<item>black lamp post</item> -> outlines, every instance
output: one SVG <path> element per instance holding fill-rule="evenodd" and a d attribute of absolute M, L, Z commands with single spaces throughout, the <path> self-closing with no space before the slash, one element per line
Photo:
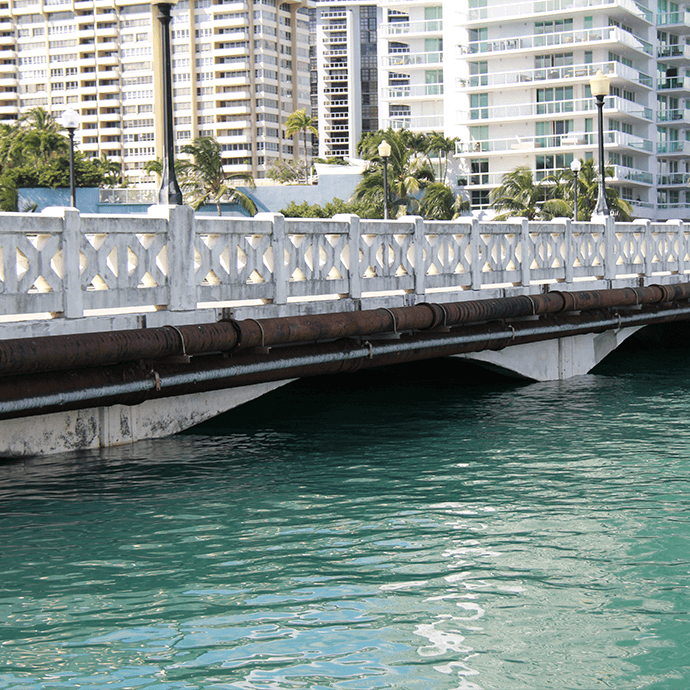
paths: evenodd
<path fill-rule="evenodd" d="M 604 99 L 609 93 L 610 81 L 608 77 L 604 74 L 602 70 L 598 70 L 596 74 L 590 81 L 590 85 L 592 94 L 596 99 L 596 104 L 598 108 L 598 134 L 599 156 L 599 174 L 598 197 L 595 209 L 593 215 L 608 216 L 609 212 L 606 196 L 605 185 L 605 169 L 604 150 L 603 127 L 603 113 Z"/>
<path fill-rule="evenodd" d="M 579 173 L 581 169 L 581 161 L 578 159 L 574 159 L 570 165 L 571 170 L 574 176 L 574 216 L 573 214 L 574 221 L 578 221 L 578 193 Z"/>
<path fill-rule="evenodd" d="M 74 150 L 74 135 L 75 131 L 79 125 L 79 115 L 74 109 L 70 108 L 62 113 L 60 120 L 60 124 L 68 131 L 69 141 L 69 170 L 70 192 L 70 202 L 71 207 L 76 208 L 76 184 L 75 173 Z"/>
<path fill-rule="evenodd" d="M 153 2 L 154 6 L 158 8 L 158 17 L 161 27 L 161 60 L 163 75 L 163 122 L 164 148 L 162 178 L 158 196 L 159 204 L 179 205 L 183 204 L 183 197 L 175 175 L 174 162 L 174 140 L 173 117 L 171 49 L 170 36 L 171 8 L 176 2 Z"/>
<path fill-rule="evenodd" d="M 384 139 L 380 144 L 378 148 L 378 152 L 383 162 L 384 184 L 384 219 L 389 219 L 389 205 L 388 182 L 388 172 L 387 168 L 388 164 L 388 159 L 391 154 L 391 145 Z"/>

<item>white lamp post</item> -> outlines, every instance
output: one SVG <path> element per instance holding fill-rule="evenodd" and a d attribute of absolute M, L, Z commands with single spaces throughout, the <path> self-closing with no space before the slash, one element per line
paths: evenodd
<path fill-rule="evenodd" d="M 391 146 L 384 138 L 378 148 L 378 152 L 383 162 L 384 184 L 384 219 L 389 219 L 389 204 L 387 167 L 388 159 L 391 154 Z"/>
<path fill-rule="evenodd" d="M 578 193 L 579 173 L 581 169 L 581 161 L 578 159 L 574 159 L 570 165 L 571 170 L 574 176 L 574 213 L 573 218 L 577 223 L 578 217 Z"/>
<path fill-rule="evenodd" d="M 592 95 L 595 96 L 598 109 L 599 159 L 599 174 L 598 197 L 596 206 L 593 215 L 608 216 L 609 212 L 605 191 L 605 171 L 604 150 L 603 127 L 603 111 L 604 99 L 609 93 L 610 83 L 610 79 L 604 74 L 602 70 L 598 70 L 595 76 L 590 80 L 590 84 Z"/>
<path fill-rule="evenodd" d="M 80 123 L 80 116 L 74 109 L 70 108 L 63 112 L 59 122 L 63 128 L 67 129 L 70 143 L 69 156 L 69 171 L 71 207 L 76 208 L 76 183 L 75 174 L 74 151 L 74 134 Z"/>

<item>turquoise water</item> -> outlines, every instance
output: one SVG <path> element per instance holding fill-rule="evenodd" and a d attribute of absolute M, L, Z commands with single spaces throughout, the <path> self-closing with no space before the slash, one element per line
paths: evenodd
<path fill-rule="evenodd" d="M 273 689 L 370 688 L 493 690 L 598 689 L 687 690 L 690 686 L 690 351 L 622 353 L 595 374 L 555 384 L 528 384 L 483 376 L 457 362 L 406 370 L 409 381 L 398 372 L 294 384 L 192 433 L 123 449 L 0 464 L 0 689 L 209 688 Z"/>

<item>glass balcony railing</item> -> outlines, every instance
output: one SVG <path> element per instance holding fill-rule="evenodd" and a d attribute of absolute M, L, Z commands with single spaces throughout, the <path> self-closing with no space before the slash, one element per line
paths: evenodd
<path fill-rule="evenodd" d="M 458 115 L 458 121 L 501 119 L 512 119 L 545 115 L 590 112 L 596 109 L 595 99 L 578 99 L 574 100 L 551 101 L 537 103 L 515 104 L 492 107 L 476 107 L 470 109 L 469 115 L 461 112 Z M 604 110 L 615 114 L 619 113 L 628 115 L 651 122 L 654 118 L 652 109 L 628 100 L 618 96 L 610 96 L 605 99 Z"/>
<path fill-rule="evenodd" d="M 550 15 L 556 12 L 564 11 L 589 10 L 593 8 L 614 8 L 626 10 L 630 15 L 648 23 L 653 23 L 653 12 L 634 0 L 528 0 L 487 7 L 472 7 L 468 13 L 468 22 L 474 22 L 490 20 L 495 21 L 502 21 L 513 18 L 523 18 L 528 15 Z"/>
<path fill-rule="evenodd" d="M 491 86 L 519 85 L 535 81 L 589 79 L 601 70 L 611 78 L 624 80 L 653 89 L 653 81 L 652 77 L 626 65 L 614 61 L 609 62 L 560 66 L 504 72 L 496 72 L 472 75 L 468 78 L 456 80 L 458 88 L 471 88 Z"/>
<path fill-rule="evenodd" d="M 657 58 L 667 60 L 678 59 L 686 59 L 690 60 L 690 47 L 686 44 L 669 44 L 658 46 L 657 53 Z"/>
<path fill-rule="evenodd" d="M 662 173 L 657 175 L 657 184 L 661 186 L 685 186 L 690 184 L 690 173 Z"/>
<path fill-rule="evenodd" d="M 570 132 L 566 133 L 542 136 L 514 137 L 510 139 L 476 140 L 469 142 L 458 142 L 456 146 L 456 153 L 460 154 L 479 153 L 531 151 L 536 149 L 590 147 L 598 146 L 598 134 L 594 132 Z M 653 142 L 634 135 L 617 131 L 606 131 L 603 136 L 605 145 L 614 148 L 629 148 L 651 153 L 653 152 Z"/>
<path fill-rule="evenodd" d="M 521 50 L 557 46 L 571 46 L 578 43 L 596 43 L 600 42 L 617 43 L 651 56 L 655 55 L 652 44 L 615 26 L 573 31 L 567 31 L 521 37 L 477 41 L 468 43 L 468 53 L 473 54 L 480 54 L 496 52 Z"/>
<path fill-rule="evenodd" d="M 394 67 L 409 67 L 417 65 L 439 64 L 443 64 L 443 53 L 439 51 L 416 53 L 404 53 L 387 55 L 381 58 L 381 63 L 383 68 Z"/>
<path fill-rule="evenodd" d="M 690 27 L 690 13 L 684 10 L 662 13 L 657 13 L 657 26 L 686 26 Z"/>
<path fill-rule="evenodd" d="M 667 77 L 662 79 L 657 79 L 657 88 L 660 90 L 669 90 L 673 89 L 678 90 L 690 91 L 690 77 Z"/>
<path fill-rule="evenodd" d="M 386 37 L 404 36 L 412 34 L 439 33 L 443 32 L 443 21 L 438 19 L 432 19 L 434 20 L 416 21 L 412 22 L 408 21 L 404 22 L 390 22 L 379 25 L 379 35 Z"/>
<path fill-rule="evenodd" d="M 690 142 L 686 141 L 663 141 L 657 143 L 657 154 L 662 155 L 677 155 L 679 154 L 684 155 L 690 153 Z"/>
<path fill-rule="evenodd" d="M 690 110 L 684 109 L 670 109 L 666 110 L 659 110 L 657 113 L 657 122 L 686 122 L 690 123 Z"/>

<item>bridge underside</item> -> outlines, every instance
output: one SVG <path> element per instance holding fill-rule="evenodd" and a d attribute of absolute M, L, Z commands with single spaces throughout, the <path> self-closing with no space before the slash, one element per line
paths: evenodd
<path fill-rule="evenodd" d="M 567 379 L 588 373 L 607 356 L 642 327 L 640 326 L 606 331 L 602 333 L 590 333 L 540 342 L 520 344 L 497 351 L 487 351 L 457 355 L 458 357 L 475 361 L 481 364 L 509 375 L 541 382 Z"/>
<path fill-rule="evenodd" d="M 21 457 L 109 447 L 173 435 L 269 393 L 295 379 L 288 379 L 146 401 L 137 405 L 113 405 L 105 407 L 94 407 L 0 421 L 0 436 L 3 440 L 1 455 L 7 457 Z M 514 345 L 498 351 L 485 351 L 451 356 L 473 361 L 507 375 L 537 381 L 563 380 L 588 373 L 623 342 L 643 327 L 634 327 L 613 331 L 585 334 L 552 340 Z"/>
<path fill-rule="evenodd" d="M 272 391 L 294 379 L 451 356 L 464 358 L 535 382 L 565 379 L 588 373 L 627 338 L 646 325 L 690 322 L 690 283 L 676 285 L 537 295 L 324 315 L 224 322 L 206 325 L 0 341 L 0 455 L 15 457 L 112 446 L 174 434 Z"/>

